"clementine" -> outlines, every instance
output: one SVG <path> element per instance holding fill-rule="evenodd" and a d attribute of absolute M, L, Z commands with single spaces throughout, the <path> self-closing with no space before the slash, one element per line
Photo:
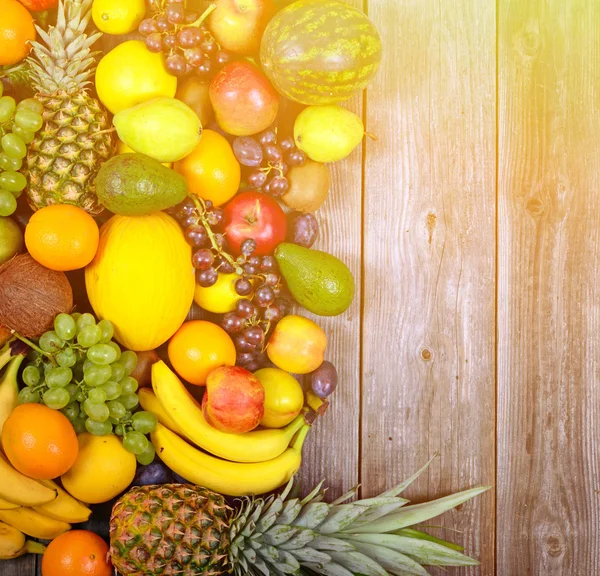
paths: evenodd
<path fill-rule="evenodd" d="M 58 271 L 69 271 L 85 267 L 95 256 L 99 241 L 99 231 L 98 226 L 92 217 L 82 209 L 76 206 L 56 204 L 42 208 L 33 214 L 25 230 L 25 243 L 29 252 L 34 259 L 47 268 Z"/>
<path fill-rule="evenodd" d="M 209 373 L 222 366 L 234 366 L 236 361 L 236 352 L 234 344 L 227 332 L 217 325 L 211 322 L 198 320 L 184 323 L 171 339 L 168 346 L 168 355 L 173 367 L 182 378 L 195 385 L 205 385 Z"/>
<path fill-rule="evenodd" d="M 219 206 L 229 201 L 238 191 L 241 179 L 241 168 L 227 139 L 217 132 L 210 130 L 204 130 L 197 146 L 187 157 L 175 163 L 173 168 L 185 177 L 191 193 L 204 199 L 212 201 L 215 206 Z"/>
<path fill-rule="evenodd" d="M 107 561 L 109 547 L 101 537 L 91 531 L 83 530 L 72 530 L 57 537 L 49 544 L 42 558 L 42 576 L 111 576 L 112 572 L 111 566 Z"/>
<path fill-rule="evenodd" d="M 12 65 L 17 63 L 24 59 L 29 53 L 31 46 L 30 42 L 36 39 L 36 33 L 33 22 L 33 18 L 26 8 L 16 0 L 0 0 L 0 13 L 2 16 L 0 19 L 0 65 Z"/>
<path fill-rule="evenodd" d="M 18 471 L 27 476 L 39 480 L 47 480 L 56 478 L 69 470 L 76 460 L 78 455 L 78 441 L 74 429 L 65 415 L 42 404 L 29 403 L 17 406 L 5 422 L 2 429 L 2 446 L 7 457 L 11 463 Z"/>

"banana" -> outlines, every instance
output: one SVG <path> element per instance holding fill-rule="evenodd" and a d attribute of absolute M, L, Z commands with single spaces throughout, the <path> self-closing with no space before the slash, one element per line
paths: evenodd
<path fill-rule="evenodd" d="M 0 521 L 0 560 L 16 558 L 27 553 L 36 553 L 43 554 L 46 547 L 39 543 L 27 540 L 22 532 Z"/>
<path fill-rule="evenodd" d="M 49 503 L 37 506 L 32 506 L 33 509 L 41 514 L 50 518 L 68 523 L 80 523 L 88 520 L 92 511 L 86 506 L 73 497 L 51 480 L 40 480 L 42 484 L 57 491 L 58 495 L 56 499 Z"/>
<path fill-rule="evenodd" d="M 302 446 L 310 427 L 306 424 L 302 426 L 291 444 L 282 454 L 271 460 L 258 463 L 240 463 L 223 460 L 205 453 L 192 446 L 160 423 L 150 436 L 157 453 L 163 462 L 172 470 L 189 481 L 226 495 L 237 496 L 269 492 L 287 483 L 300 467 Z"/>
<path fill-rule="evenodd" d="M 304 413 L 300 415 L 284 428 L 255 430 L 244 434 L 232 434 L 221 432 L 210 425 L 205 419 L 201 408 L 176 375 L 162 360 L 152 365 L 152 384 L 156 397 L 169 418 L 175 422 L 182 435 L 198 446 L 219 457 L 239 463 L 254 463 L 267 461 L 277 457 L 285 451 L 292 438 L 305 423 Z"/>
<path fill-rule="evenodd" d="M 49 488 L 34 480 L 25 476 L 16 470 L 8 461 L 4 455 L 0 453 L 0 497 L 10 502 L 24 506 L 31 506 L 45 504 L 54 500 L 57 496 L 57 492 L 53 489 Z"/>
<path fill-rule="evenodd" d="M 0 510 L 8 510 L 15 509 L 20 507 L 20 505 L 0 498 Z"/>
<path fill-rule="evenodd" d="M 18 386 L 17 375 L 21 364 L 25 356 L 19 353 L 9 361 L 3 376 L 0 379 L 0 431 L 4 423 L 18 404 Z"/>
<path fill-rule="evenodd" d="M 151 389 L 144 387 L 138 389 L 137 393 L 140 404 L 144 410 L 155 414 L 159 422 L 174 432 L 184 437 L 185 435 L 173 419 L 168 415 Z"/>
<path fill-rule="evenodd" d="M 44 540 L 51 540 L 63 533 L 71 529 L 70 524 L 64 522 L 49 518 L 28 507 L 23 507 L 13 510 L 0 510 L 0 520 L 29 536 Z"/>

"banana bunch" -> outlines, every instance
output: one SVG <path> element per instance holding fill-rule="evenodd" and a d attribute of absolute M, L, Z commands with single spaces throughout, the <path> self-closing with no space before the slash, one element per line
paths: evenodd
<path fill-rule="evenodd" d="M 71 524 L 83 522 L 89 518 L 91 511 L 88 507 L 75 499 L 53 481 L 31 479 L 15 469 L 0 451 L 0 559 L 14 558 L 28 552 L 42 553 L 44 549 L 42 545 L 26 540 L 25 535 L 45 540 L 51 540 L 71 528 Z M 21 353 L 12 357 L 10 348 L 8 344 L 0 353 L 0 369 L 5 366 L 3 374 L 0 378 L 0 429 L 12 411 L 18 405 L 18 391 L 17 374 L 24 357 Z"/>
<path fill-rule="evenodd" d="M 152 391 L 143 388 L 138 391 L 140 403 L 144 410 L 152 412 L 157 416 L 159 423 L 151 438 L 157 453 L 165 464 L 175 472 L 189 481 L 230 496 L 267 493 L 286 483 L 300 467 L 302 446 L 310 427 L 303 412 L 285 428 L 256 430 L 242 434 L 231 434 L 222 432 L 212 427 L 205 419 L 201 408 L 179 379 L 164 362 L 160 361 L 152 365 Z"/>

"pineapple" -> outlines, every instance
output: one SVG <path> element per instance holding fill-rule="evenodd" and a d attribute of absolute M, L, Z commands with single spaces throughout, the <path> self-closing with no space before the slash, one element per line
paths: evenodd
<path fill-rule="evenodd" d="M 44 124 L 30 145 L 27 158 L 29 176 L 28 201 L 33 210 L 52 204 L 74 204 L 94 215 L 103 211 L 95 196 L 94 179 L 99 168 L 112 154 L 113 143 L 108 114 L 98 101 L 90 95 L 88 88 L 89 80 L 95 69 L 95 53 L 90 51 L 90 47 L 102 36 L 101 32 L 86 36 L 86 28 L 91 17 L 92 0 L 60 0 L 58 10 L 56 26 L 50 27 L 47 32 L 36 26 L 41 42 L 32 41 L 32 51 L 27 60 L 31 68 L 31 81 L 36 91 L 36 98 L 43 106 Z"/>
<path fill-rule="evenodd" d="M 245 498 L 237 500 L 236 509 L 230 508 L 222 496 L 200 487 L 178 484 L 136 487 L 124 495 L 113 507 L 110 528 L 110 554 L 113 565 L 124 576 L 169 575 L 190 576 L 195 575 L 218 576 L 222 574 L 261 576 L 292 574 L 339 576 L 428 575 L 423 566 L 473 566 L 479 563 L 461 553 L 462 548 L 411 528 L 414 524 L 428 520 L 462 503 L 488 489 L 487 487 L 473 489 L 423 504 L 410 505 L 398 495 L 422 473 L 427 466 L 403 483 L 377 497 L 345 503 L 355 495 L 355 489 L 330 504 L 323 502 L 322 483 L 302 500 L 291 496 L 293 479 L 281 494 L 262 499 Z"/>

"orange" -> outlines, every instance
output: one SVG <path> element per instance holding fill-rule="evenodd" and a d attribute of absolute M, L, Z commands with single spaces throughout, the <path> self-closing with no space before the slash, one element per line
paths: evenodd
<path fill-rule="evenodd" d="M 215 206 L 219 206 L 229 201 L 238 191 L 241 179 L 241 168 L 227 139 L 217 132 L 210 130 L 204 130 L 197 146 L 187 157 L 175 163 L 173 168 L 185 177 L 191 193 L 204 199 L 212 201 Z"/>
<path fill-rule="evenodd" d="M 91 262 L 97 251 L 99 239 L 99 231 L 98 226 L 92 217 L 82 209 L 73 205 L 56 204 L 42 208 L 33 214 L 25 230 L 25 241 L 27 249 L 33 258 L 47 268 L 58 271 L 68 271 L 82 268 Z"/>
<path fill-rule="evenodd" d="M 227 332 L 212 322 L 204 321 L 190 321 L 183 324 L 171 339 L 168 346 L 168 355 L 173 367 L 182 378 L 195 385 L 205 385 L 209 373 L 222 366 L 234 366 L 236 361 L 236 352 L 234 344 Z"/>
<path fill-rule="evenodd" d="M 31 46 L 30 41 L 35 40 L 36 34 L 32 16 L 24 6 L 16 0 L 0 0 L 0 14 L 2 15 L 0 19 L 0 65 L 12 65 L 17 63 L 24 59 L 29 53 Z"/>
<path fill-rule="evenodd" d="M 107 560 L 109 548 L 105 541 L 95 533 L 85 530 L 72 530 L 57 537 L 49 544 L 42 558 L 42 576 L 112 576 L 112 569 Z"/>
<path fill-rule="evenodd" d="M 2 429 L 2 446 L 7 457 L 13 466 L 20 472 L 29 477 L 40 480 L 47 480 L 56 478 L 69 470 L 76 460 L 78 455 L 78 441 L 74 430 L 68 419 L 60 412 L 41 404 L 28 403 L 17 406 L 5 422 Z"/>

